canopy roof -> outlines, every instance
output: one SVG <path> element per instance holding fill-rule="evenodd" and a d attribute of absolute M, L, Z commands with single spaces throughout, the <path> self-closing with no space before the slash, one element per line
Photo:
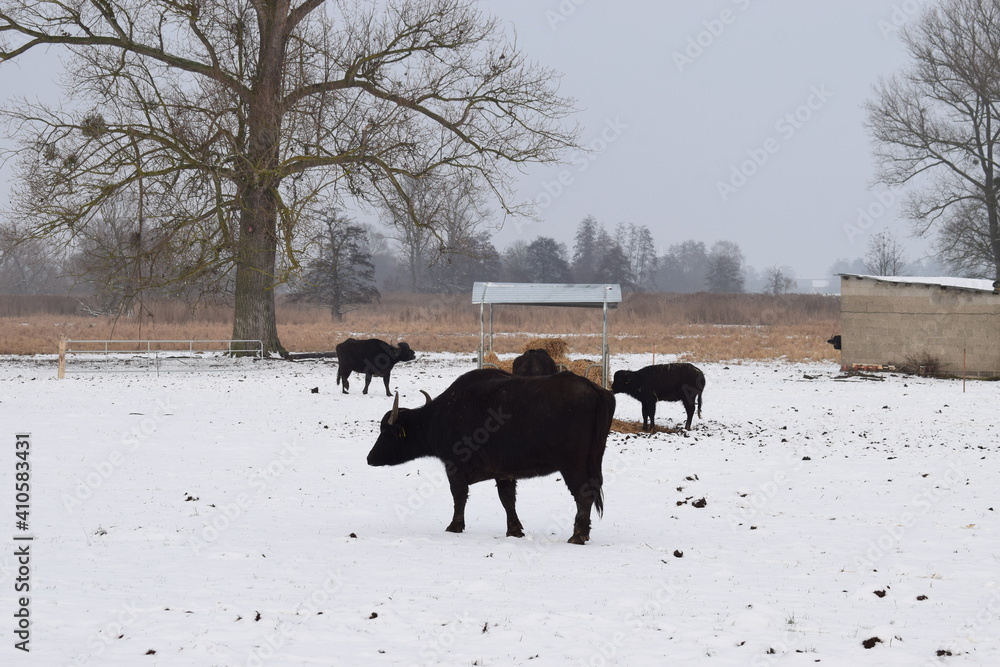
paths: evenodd
<path fill-rule="evenodd" d="M 622 299 L 620 284 L 570 284 L 475 282 L 472 291 L 472 304 L 513 304 L 539 306 L 581 307 L 600 308 L 616 308 Z"/>

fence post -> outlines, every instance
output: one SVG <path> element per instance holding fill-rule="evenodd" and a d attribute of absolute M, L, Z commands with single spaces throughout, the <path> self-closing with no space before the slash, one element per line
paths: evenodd
<path fill-rule="evenodd" d="M 59 344 L 59 349 L 58 370 L 57 375 L 58 379 L 64 379 L 65 373 L 65 362 L 66 348 L 67 346 L 65 338 L 61 338 Z"/>

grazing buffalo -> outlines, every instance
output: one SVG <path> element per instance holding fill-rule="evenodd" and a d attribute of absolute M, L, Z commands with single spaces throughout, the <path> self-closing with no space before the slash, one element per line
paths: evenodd
<path fill-rule="evenodd" d="M 826 341 L 832 345 L 835 350 L 842 350 L 842 339 L 841 335 L 835 335 Z"/>
<path fill-rule="evenodd" d="M 555 362 L 546 350 L 542 349 L 528 349 L 521 355 L 514 359 L 512 367 L 512 374 L 520 376 L 540 376 L 556 374 L 559 370 Z"/>
<path fill-rule="evenodd" d="M 516 480 L 560 473 L 575 500 L 577 509 L 571 543 L 582 544 L 589 540 L 591 510 L 595 505 L 599 515 L 603 514 L 602 461 L 615 407 L 615 395 L 588 380 L 568 372 L 542 377 L 518 377 L 493 368 L 467 371 L 434 400 L 425 393 L 426 405 L 410 409 L 399 408 L 397 395 L 392 410 L 382 418 L 380 435 L 366 458 L 370 466 L 396 465 L 426 456 L 440 459 L 444 464 L 454 501 L 454 516 L 446 531 L 461 533 L 465 527 L 464 513 L 470 484 L 495 479 L 499 497 L 507 515 L 507 536 L 523 537 L 523 528 L 515 510 Z"/>
<path fill-rule="evenodd" d="M 705 377 L 701 370 L 689 363 L 674 363 L 659 365 L 651 365 L 634 372 L 625 370 L 616 372 L 613 378 L 612 389 L 613 393 L 624 393 L 640 401 L 642 406 L 643 430 L 654 431 L 655 410 L 657 401 L 682 401 L 687 414 L 685 430 L 690 430 L 696 404 L 699 418 L 701 417 L 702 395 L 705 385 Z"/>
<path fill-rule="evenodd" d="M 349 377 L 352 372 L 364 373 L 365 379 L 363 394 L 367 394 L 372 377 L 378 376 L 383 378 L 387 397 L 392 395 L 389 390 L 390 376 L 393 366 L 398 362 L 415 360 L 415 354 L 406 342 L 400 342 L 397 347 L 378 339 L 367 339 L 361 340 L 349 338 L 336 346 L 336 352 L 338 360 L 337 384 L 342 384 L 342 393 L 348 393 Z"/>

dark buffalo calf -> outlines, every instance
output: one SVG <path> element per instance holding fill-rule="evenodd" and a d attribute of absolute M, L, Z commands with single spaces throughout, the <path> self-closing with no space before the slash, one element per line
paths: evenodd
<path fill-rule="evenodd" d="M 364 373 L 365 379 L 363 394 L 367 394 L 372 376 L 383 377 L 387 397 L 392 395 L 389 389 L 391 371 L 396 363 L 414 360 L 416 355 L 406 342 L 400 342 L 397 347 L 378 339 L 365 339 L 361 340 L 350 338 L 335 346 L 338 361 L 337 384 L 342 384 L 342 393 L 348 393 L 349 377 L 352 372 Z"/>
<path fill-rule="evenodd" d="M 699 418 L 701 417 L 702 395 L 705 385 L 705 377 L 701 370 L 689 363 L 672 363 L 674 364 L 652 365 L 633 372 L 625 370 L 616 372 L 613 378 L 612 389 L 613 393 L 624 393 L 640 401 L 642 406 L 643 430 L 654 431 L 655 410 L 657 401 L 682 401 L 687 414 L 685 429 L 690 430 L 696 406 Z"/>
<path fill-rule="evenodd" d="M 512 367 L 512 374 L 520 376 L 539 376 L 552 375 L 558 373 L 558 367 L 555 361 L 551 357 L 545 349 L 528 349 L 521 355 L 514 359 Z"/>

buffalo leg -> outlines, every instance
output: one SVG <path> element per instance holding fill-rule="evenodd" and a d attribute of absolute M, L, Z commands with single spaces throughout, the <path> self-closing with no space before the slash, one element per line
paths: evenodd
<path fill-rule="evenodd" d="M 367 394 L 372 377 L 372 373 L 366 370 L 365 377 L 365 383 L 364 388 L 362 393 Z"/>
<path fill-rule="evenodd" d="M 344 372 L 340 377 L 342 381 L 342 393 L 346 394 L 348 393 L 349 383 L 348 378 L 351 372 Z"/>
<path fill-rule="evenodd" d="M 683 404 L 687 413 L 686 430 L 690 430 L 696 407 L 696 402 L 699 396 L 698 391 L 693 385 L 684 385 L 682 389 L 682 396 Z M 699 408 L 699 417 L 701 416 Z"/>
<path fill-rule="evenodd" d="M 454 502 L 454 510 L 453 519 L 446 529 L 449 532 L 460 533 L 464 531 L 465 525 L 464 513 L 468 497 L 469 489 L 469 485 L 463 481 L 451 477 L 449 480 Z"/>
<path fill-rule="evenodd" d="M 386 396 L 392 396 L 389 389 L 390 381 L 390 374 L 386 373 L 383 377 L 384 384 L 386 393 Z"/>
<path fill-rule="evenodd" d="M 655 430 L 655 419 L 656 399 L 651 400 L 644 400 L 642 403 L 643 430 L 651 431 Z"/>
<path fill-rule="evenodd" d="M 523 527 L 517 516 L 515 507 L 516 495 L 516 479 L 510 479 L 498 478 L 496 482 L 499 498 L 506 512 L 507 518 L 507 536 L 520 537 L 524 537 Z"/>
<path fill-rule="evenodd" d="M 574 523 L 574 532 L 568 543 L 584 545 L 590 539 L 591 517 L 591 511 L 596 498 L 600 491 L 599 486 L 595 489 L 594 484 L 588 481 L 586 474 L 573 474 L 567 475 L 563 470 L 563 476 L 574 498 L 577 508 Z"/>
<path fill-rule="evenodd" d="M 685 429 L 689 431 L 690 430 L 696 406 L 693 400 L 686 395 L 684 396 L 683 403 L 687 416 Z"/>

